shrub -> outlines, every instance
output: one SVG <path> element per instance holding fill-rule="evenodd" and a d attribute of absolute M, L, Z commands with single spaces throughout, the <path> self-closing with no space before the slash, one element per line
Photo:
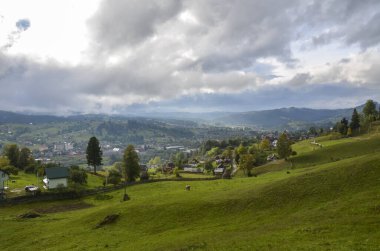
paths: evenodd
<path fill-rule="evenodd" d="M 24 170 L 25 173 L 29 173 L 30 174 L 35 172 L 36 170 L 34 165 L 29 165 L 31 166 L 26 166 Z"/>
<path fill-rule="evenodd" d="M 85 171 L 78 168 L 79 169 L 74 168 L 73 170 L 73 167 L 70 171 L 70 180 L 75 183 L 80 184 L 86 184 L 87 182 L 87 175 Z"/>
<path fill-rule="evenodd" d="M 140 176 L 140 180 L 145 181 L 145 180 L 149 180 L 149 173 L 147 171 L 143 171 Z"/>
<path fill-rule="evenodd" d="M 121 181 L 121 177 L 122 177 L 121 173 L 118 170 L 112 169 L 109 171 L 108 182 L 109 183 L 115 185 L 119 184 Z"/>
<path fill-rule="evenodd" d="M 179 170 L 179 169 L 177 166 L 175 169 L 174 167 L 173 173 L 175 176 L 179 178 L 180 177 L 181 177 Z"/>
<path fill-rule="evenodd" d="M 226 169 L 223 174 L 222 177 L 224 179 L 231 179 L 231 170 L 230 169 Z"/>

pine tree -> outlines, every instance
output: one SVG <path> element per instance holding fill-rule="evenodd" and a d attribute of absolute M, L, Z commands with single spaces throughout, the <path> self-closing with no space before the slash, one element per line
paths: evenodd
<path fill-rule="evenodd" d="M 88 143 L 88 145 L 86 151 L 87 164 L 90 166 L 93 166 L 94 170 L 94 174 L 96 174 L 96 167 L 102 165 L 102 152 L 99 143 L 98 139 L 95 137 L 91 137 Z"/>
<path fill-rule="evenodd" d="M 341 122 L 337 124 L 337 129 L 340 134 L 345 135 L 347 134 L 348 126 L 348 120 L 345 118 L 344 118 L 340 121 Z"/>
<path fill-rule="evenodd" d="M 353 132 L 354 132 L 358 129 L 360 128 L 360 118 L 358 113 L 356 109 L 354 109 L 351 120 L 350 127 Z"/>

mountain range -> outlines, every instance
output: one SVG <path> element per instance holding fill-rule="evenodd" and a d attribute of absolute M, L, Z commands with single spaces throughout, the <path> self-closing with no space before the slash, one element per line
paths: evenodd
<path fill-rule="evenodd" d="M 344 117 L 350 119 L 354 108 L 338 109 L 316 109 L 291 107 L 289 108 L 282 108 L 269 110 L 242 112 L 218 112 L 196 113 L 177 112 L 167 113 L 143 113 L 131 115 L 120 115 L 116 116 L 104 115 L 77 115 L 65 117 L 48 115 L 34 115 L 10 112 L 8 111 L 0 111 L 0 123 L 19 123 L 23 124 L 28 123 L 44 123 L 70 121 L 93 120 L 104 120 L 114 118 L 120 119 L 133 117 L 148 118 L 153 118 L 159 120 L 166 120 L 171 119 L 196 122 L 199 124 L 205 124 L 223 126 L 242 126 L 251 127 L 260 130 L 281 130 L 286 129 L 290 130 L 303 129 L 313 126 L 330 126 Z M 364 105 L 355 107 L 359 112 L 363 109 Z"/>

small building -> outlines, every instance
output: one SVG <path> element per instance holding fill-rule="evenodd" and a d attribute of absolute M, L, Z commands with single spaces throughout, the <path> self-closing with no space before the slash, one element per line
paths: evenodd
<path fill-rule="evenodd" d="M 5 171 L 1 170 L 0 171 L 0 193 L 2 193 L 5 189 L 7 187 L 7 183 L 9 179 L 9 173 Z"/>
<path fill-rule="evenodd" d="M 60 167 L 54 167 L 52 168 L 47 168 L 45 169 L 46 175 L 44 179 L 43 180 L 45 189 L 53 189 L 59 187 L 66 187 L 68 186 L 68 182 L 69 172 L 68 168 Z"/>

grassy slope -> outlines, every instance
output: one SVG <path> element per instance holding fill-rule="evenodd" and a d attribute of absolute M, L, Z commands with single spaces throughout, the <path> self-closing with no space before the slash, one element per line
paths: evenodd
<path fill-rule="evenodd" d="M 290 170 L 290 175 L 283 170 L 263 174 L 255 178 L 243 178 L 191 183 L 192 188 L 190 192 L 183 189 L 187 182 L 168 182 L 135 186 L 128 189 L 133 200 L 126 202 L 120 202 L 122 191 L 112 192 L 113 200 L 97 201 L 89 197 L 85 201 L 95 207 L 74 211 L 48 214 L 41 218 L 25 220 L 15 220 L 16 215 L 37 208 L 47 208 L 59 204 L 78 203 L 71 201 L 23 205 L 0 208 L 0 241 L 3 250 L 33 250 L 37 249 L 58 250 L 72 249 L 85 250 L 103 250 L 107 248 L 117 250 L 194 250 L 199 249 L 222 250 L 376 250 L 380 245 L 380 196 L 380 140 L 376 135 L 368 139 L 353 139 L 340 140 L 320 149 L 303 151 L 292 160 L 295 169 Z M 97 222 L 110 213 L 122 213 L 119 222 L 100 229 L 93 229 Z"/>

